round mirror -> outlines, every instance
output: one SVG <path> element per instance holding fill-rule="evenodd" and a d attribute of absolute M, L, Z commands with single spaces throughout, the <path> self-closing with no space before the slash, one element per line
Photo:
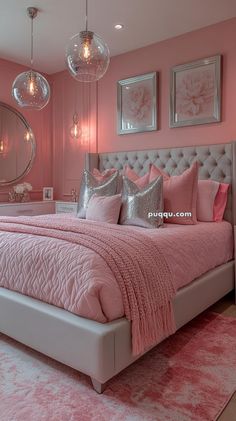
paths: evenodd
<path fill-rule="evenodd" d="M 23 116 L 15 109 L 1 102 L 0 103 L 0 186 L 9 185 L 15 183 L 27 174 L 31 170 L 36 150 L 36 145 L 34 135 L 29 125 Z"/>

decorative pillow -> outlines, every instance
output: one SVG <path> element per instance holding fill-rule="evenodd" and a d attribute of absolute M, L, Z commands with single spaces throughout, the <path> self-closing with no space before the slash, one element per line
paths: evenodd
<path fill-rule="evenodd" d="M 215 201 L 220 185 L 220 183 L 213 180 L 198 180 L 197 206 L 197 220 L 199 221 L 203 221 L 207 222 L 214 221 L 214 209 Z"/>
<path fill-rule="evenodd" d="M 86 219 L 95 221 L 111 223 L 112 224 L 117 224 L 119 217 L 122 200 L 121 199 L 121 195 L 119 194 L 111 196 L 101 196 L 94 194 L 89 201 L 88 206 L 86 212 Z"/>
<path fill-rule="evenodd" d="M 168 181 L 170 178 L 170 176 L 163 171 L 163 170 L 158 167 L 157 167 L 153 164 L 151 164 L 149 178 L 149 182 L 153 180 L 157 177 L 161 175 L 163 178 L 163 182 Z"/>
<path fill-rule="evenodd" d="M 173 223 L 185 225 L 190 224 L 197 224 L 196 211 L 197 192 L 198 180 L 198 163 L 194 162 L 191 167 L 178 176 L 169 176 L 161 170 L 153 165 L 151 166 L 150 175 L 150 182 L 158 175 L 162 175 L 164 179 L 164 211 L 169 213 L 172 215 L 167 220 L 168 223 Z M 185 214 L 189 212 L 189 216 Z M 185 215 L 181 216 L 183 212 Z M 181 215 L 175 215 L 181 213 Z"/>
<path fill-rule="evenodd" d="M 102 172 L 101 173 L 98 169 L 94 168 L 92 172 L 92 175 L 100 182 L 105 180 L 117 171 L 115 168 L 107 169 Z"/>
<path fill-rule="evenodd" d="M 96 179 L 91 173 L 86 170 L 84 170 L 83 176 L 80 188 L 79 200 L 78 205 L 78 211 L 77 216 L 80 218 L 86 218 L 86 210 L 90 199 L 95 193 L 100 196 L 109 196 L 117 194 L 118 175 L 119 176 L 118 170 L 112 175 L 104 181 L 99 183 Z"/>
<path fill-rule="evenodd" d="M 123 175 L 123 190 L 121 211 L 119 223 L 125 225 L 134 225 L 146 228 L 157 228 L 163 224 L 162 216 L 158 215 L 158 214 L 163 212 L 163 177 L 158 177 L 147 186 L 141 189 L 127 177 Z"/>
<path fill-rule="evenodd" d="M 126 165 L 124 169 L 124 175 L 132 181 L 140 188 L 142 188 L 148 185 L 149 184 L 150 168 L 149 169 L 149 170 L 145 175 L 141 177 L 132 169 L 127 165 Z"/>
<path fill-rule="evenodd" d="M 226 207 L 228 196 L 228 194 L 229 184 L 224 183 L 220 183 L 220 185 L 215 199 L 213 215 L 214 216 L 213 219 L 215 221 L 221 221 L 223 220 L 224 212 Z"/>

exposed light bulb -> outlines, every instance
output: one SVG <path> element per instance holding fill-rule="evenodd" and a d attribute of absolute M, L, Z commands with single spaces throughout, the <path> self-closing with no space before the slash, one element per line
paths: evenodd
<path fill-rule="evenodd" d="M 28 90 L 31 95 L 34 95 L 35 91 L 35 86 L 33 81 L 31 79 L 28 86 Z"/>
<path fill-rule="evenodd" d="M 74 139 L 78 139 L 79 135 L 79 129 L 78 124 L 73 124 L 72 128 L 71 129 L 71 135 Z"/>
<path fill-rule="evenodd" d="M 29 142 L 31 140 L 32 136 L 30 129 L 29 131 L 28 129 L 25 133 L 24 138 L 26 142 Z"/>
<path fill-rule="evenodd" d="M 29 77 L 27 83 L 27 89 L 28 93 L 32 96 L 36 95 L 38 88 L 37 83 L 36 76 L 32 70 L 29 74 Z"/>
<path fill-rule="evenodd" d="M 78 117 L 77 113 L 75 113 L 73 117 L 73 124 L 70 130 L 70 134 L 73 139 L 77 139 L 79 138 L 81 134 L 81 130 Z"/>
<path fill-rule="evenodd" d="M 85 60 L 88 61 L 89 57 L 90 59 L 91 54 L 89 46 L 87 42 L 86 41 L 83 45 L 82 50 L 83 48 L 83 53 L 82 53 Z"/>
<path fill-rule="evenodd" d="M 89 31 L 82 31 L 80 34 L 82 42 L 81 47 L 81 52 L 80 57 L 82 61 L 89 62 L 90 58 L 91 60 L 92 53 L 91 48 L 91 44 L 93 37 L 93 33 Z"/>
<path fill-rule="evenodd" d="M 4 151 L 4 143 L 2 139 L 0 142 L 0 153 L 3 153 Z"/>

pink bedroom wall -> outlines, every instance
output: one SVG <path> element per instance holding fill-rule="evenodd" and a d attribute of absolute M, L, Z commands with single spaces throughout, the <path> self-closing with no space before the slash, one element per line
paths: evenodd
<path fill-rule="evenodd" d="M 227 21 L 217 24 L 131 52 L 117 56 L 112 58 L 108 72 L 98 84 L 98 152 L 155 148 L 226 142 L 236 139 L 236 49 L 235 45 L 236 29 L 236 17 Z M 222 122 L 213 124 L 169 129 L 169 88 L 170 70 L 172 66 L 214 55 L 221 53 L 223 57 L 223 69 Z M 147 133 L 120 135 L 116 134 L 116 103 L 117 99 L 116 84 L 118 80 L 153 71 L 159 71 L 159 130 Z"/>
<path fill-rule="evenodd" d="M 31 195 L 32 200 L 42 199 L 42 190 L 43 186 L 52 186 L 52 142 L 51 119 L 51 112 L 52 102 L 49 103 L 44 109 L 40 111 L 24 110 L 17 106 L 11 95 L 11 89 L 13 81 L 18 74 L 26 70 L 26 67 L 20 65 L 6 60 L 0 59 L 0 83 L 1 87 L 0 92 L 0 101 L 12 106 L 22 113 L 30 125 L 35 135 L 37 151 L 36 152 L 36 157 L 32 169 L 26 177 L 19 182 L 27 181 L 31 183 L 33 187 L 33 191 Z M 0 202 L 8 200 L 8 192 L 12 186 L 8 186 L 6 187 L 0 187 Z M 49 83 L 51 77 L 47 76 Z"/>
<path fill-rule="evenodd" d="M 71 190 L 75 188 L 78 193 L 84 165 L 85 153 L 90 151 L 92 152 L 96 150 L 97 132 L 97 88 L 96 84 L 83 84 L 76 81 L 67 71 L 64 71 L 53 75 L 53 102 L 52 106 L 53 110 L 52 114 L 53 128 L 53 183 L 55 191 L 55 198 L 65 200 L 71 200 Z M 75 102 L 77 105 L 77 109 L 82 131 L 82 136 L 78 141 L 70 137 L 70 129 L 73 123 L 73 115 L 75 111 Z"/>

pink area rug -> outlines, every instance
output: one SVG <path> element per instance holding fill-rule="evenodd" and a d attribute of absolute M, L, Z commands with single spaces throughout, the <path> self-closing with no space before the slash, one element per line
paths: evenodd
<path fill-rule="evenodd" d="M 228 318 L 211 313 L 206 313 L 193 321 L 176 334 L 157 347 L 110 382 L 103 395 L 96 394 L 91 387 L 89 378 L 31 350 L 0 334 L 0 421 L 153 421 L 214 421 L 236 389 L 236 319 Z"/>

